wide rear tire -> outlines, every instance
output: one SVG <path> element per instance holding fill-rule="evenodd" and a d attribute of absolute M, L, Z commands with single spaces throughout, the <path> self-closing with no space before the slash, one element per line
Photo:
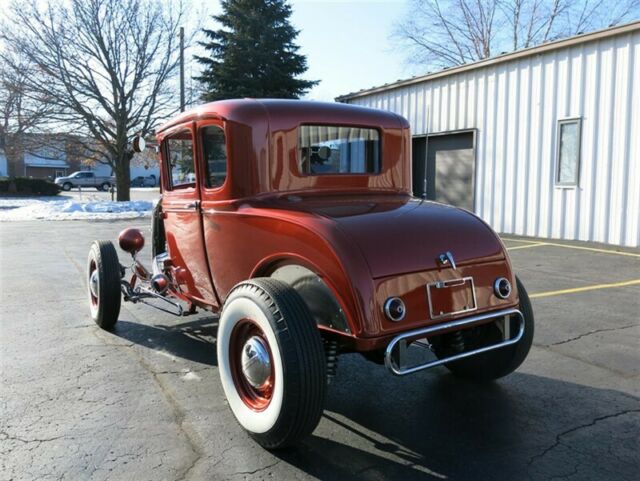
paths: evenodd
<path fill-rule="evenodd" d="M 217 352 L 220 377 L 230 408 L 240 424 L 259 444 L 268 449 L 282 448 L 293 444 L 313 431 L 317 425 L 323 412 L 327 381 L 325 356 L 321 336 L 309 310 L 299 294 L 285 283 L 272 279 L 260 278 L 238 284 L 227 297 L 220 319 L 217 337 Z"/>
<path fill-rule="evenodd" d="M 528 354 L 532 344 L 534 332 L 534 316 L 529 297 L 521 281 L 516 277 L 517 289 L 520 301 L 519 308 L 523 315 L 525 323 L 523 336 L 516 344 L 446 364 L 447 368 L 456 376 L 477 381 L 491 381 L 505 376 L 515 371 L 524 361 Z M 502 338 L 502 332 L 493 323 L 478 327 L 476 333 L 465 333 L 465 336 L 469 334 L 476 334 L 476 337 L 481 336 L 481 343 L 483 344 L 499 342 Z M 519 328 L 517 319 L 511 319 L 511 333 Z M 436 356 L 443 357 L 452 352 L 444 352 L 436 350 Z"/>
<path fill-rule="evenodd" d="M 108 241 L 94 241 L 90 249 L 87 266 L 87 276 L 89 305 L 92 319 L 103 329 L 112 330 L 118 319 L 121 306 L 120 265 L 116 250 L 113 244 Z"/>

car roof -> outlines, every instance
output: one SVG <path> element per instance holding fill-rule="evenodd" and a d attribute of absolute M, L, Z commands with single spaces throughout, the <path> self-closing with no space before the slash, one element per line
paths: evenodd
<path fill-rule="evenodd" d="M 277 118 L 281 119 L 284 117 L 290 120 L 299 119 L 301 123 L 311 119 L 324 119 L 328 122 L 337 122 L 341 119 L 347 120 L 351 123 L 359 123 L 363 125 L 373 125 L 397 127 L 399 119 L 403 126 L 408 126 L 407 121 L 393 112 L 378 110 L 349 104 L 303 100 L 283 99 L 253 99 L 248 98 L 217 101 L 204 104 L 186 111 L 175 117 L 159 127 L 156 132 L 159 134 L 175 126 L 188 122 L 214 118 L 246 124 L 260 120 L 269 122 Z"/>

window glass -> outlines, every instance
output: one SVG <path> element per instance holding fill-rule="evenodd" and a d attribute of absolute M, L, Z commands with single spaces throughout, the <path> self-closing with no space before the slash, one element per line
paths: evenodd
<path fill-rule="evenodd" d="M 203 152 L 205 161 L 206 175 L 205 185 L 209 188 L 214 188 L 221 187 L 226 179 L 227 167 L 227 160 L 225 139 L 224 132 L 219 126 L 208 126 L 202 129 Z"/>
<path fill-rule="evenodd" d="M 195 175 L 193 151 L 193 143 L 190 130 L 186 129 L 170 136 L 166 142 L 166 152 L 168 156 L 171 183 L 173 188 L 181 188 L 195 185 Z"/>
<path fill-rule="evenodd" d="M 557 184 L 562 185 L 577 185 L 578 181 L 580 150 L 580 122 L 577 120 L 560 121 L 559 126 L 559 144 L 558 155 Z"/>
<path fill-rule="evenodd" d="M 317 125 L 304 125 L 299 127 L 299 152 L 298 159 L 300 172 L 313 175 L 330 174 L 357 174 L 376 173 L 380 172 L 380 142 L 378 130 L 369 128 Z"/>

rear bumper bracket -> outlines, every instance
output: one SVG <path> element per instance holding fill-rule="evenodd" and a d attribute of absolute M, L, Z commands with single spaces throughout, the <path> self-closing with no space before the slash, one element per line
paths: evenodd
<path fill-rule="evenodd" d="M 386 367 L 395 375 L 402 376 L 451 362 L 515 344 L 523 337 L 525 324 L 523 314 L 517 309 L 506 309 L 447 322 L 423 328 L 405 332 L 393 338 L 386 348 L 384 359 Z M 429 336 L 436 335 L 452 330 L 470 328 L 490 321 L 514 316 L 518 317 L 519 325 L 516 335 L 503 341 L 454 355 L 420 364 L 407 367 L 401 367 L 402 352 L 396 352 L 396 347 L 401 347 L 409 341 Z"/>

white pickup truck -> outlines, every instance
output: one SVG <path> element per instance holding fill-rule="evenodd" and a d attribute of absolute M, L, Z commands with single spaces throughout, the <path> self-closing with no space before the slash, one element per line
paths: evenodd
<path fill-rule="evenodd" d="M 71 175 L 63 177 L 57 177 L 54 182 L 56 184 L 61 186 L 64 191 L 68 191 L 74 187 L 95 187 L 96 189 L 105 191 L 109 190 L 112 185 L 115 185 L 115 178 L 107 176 L 96 176 L 94 172 L 88 171 L 79 171 L 71 174 Z"/>

